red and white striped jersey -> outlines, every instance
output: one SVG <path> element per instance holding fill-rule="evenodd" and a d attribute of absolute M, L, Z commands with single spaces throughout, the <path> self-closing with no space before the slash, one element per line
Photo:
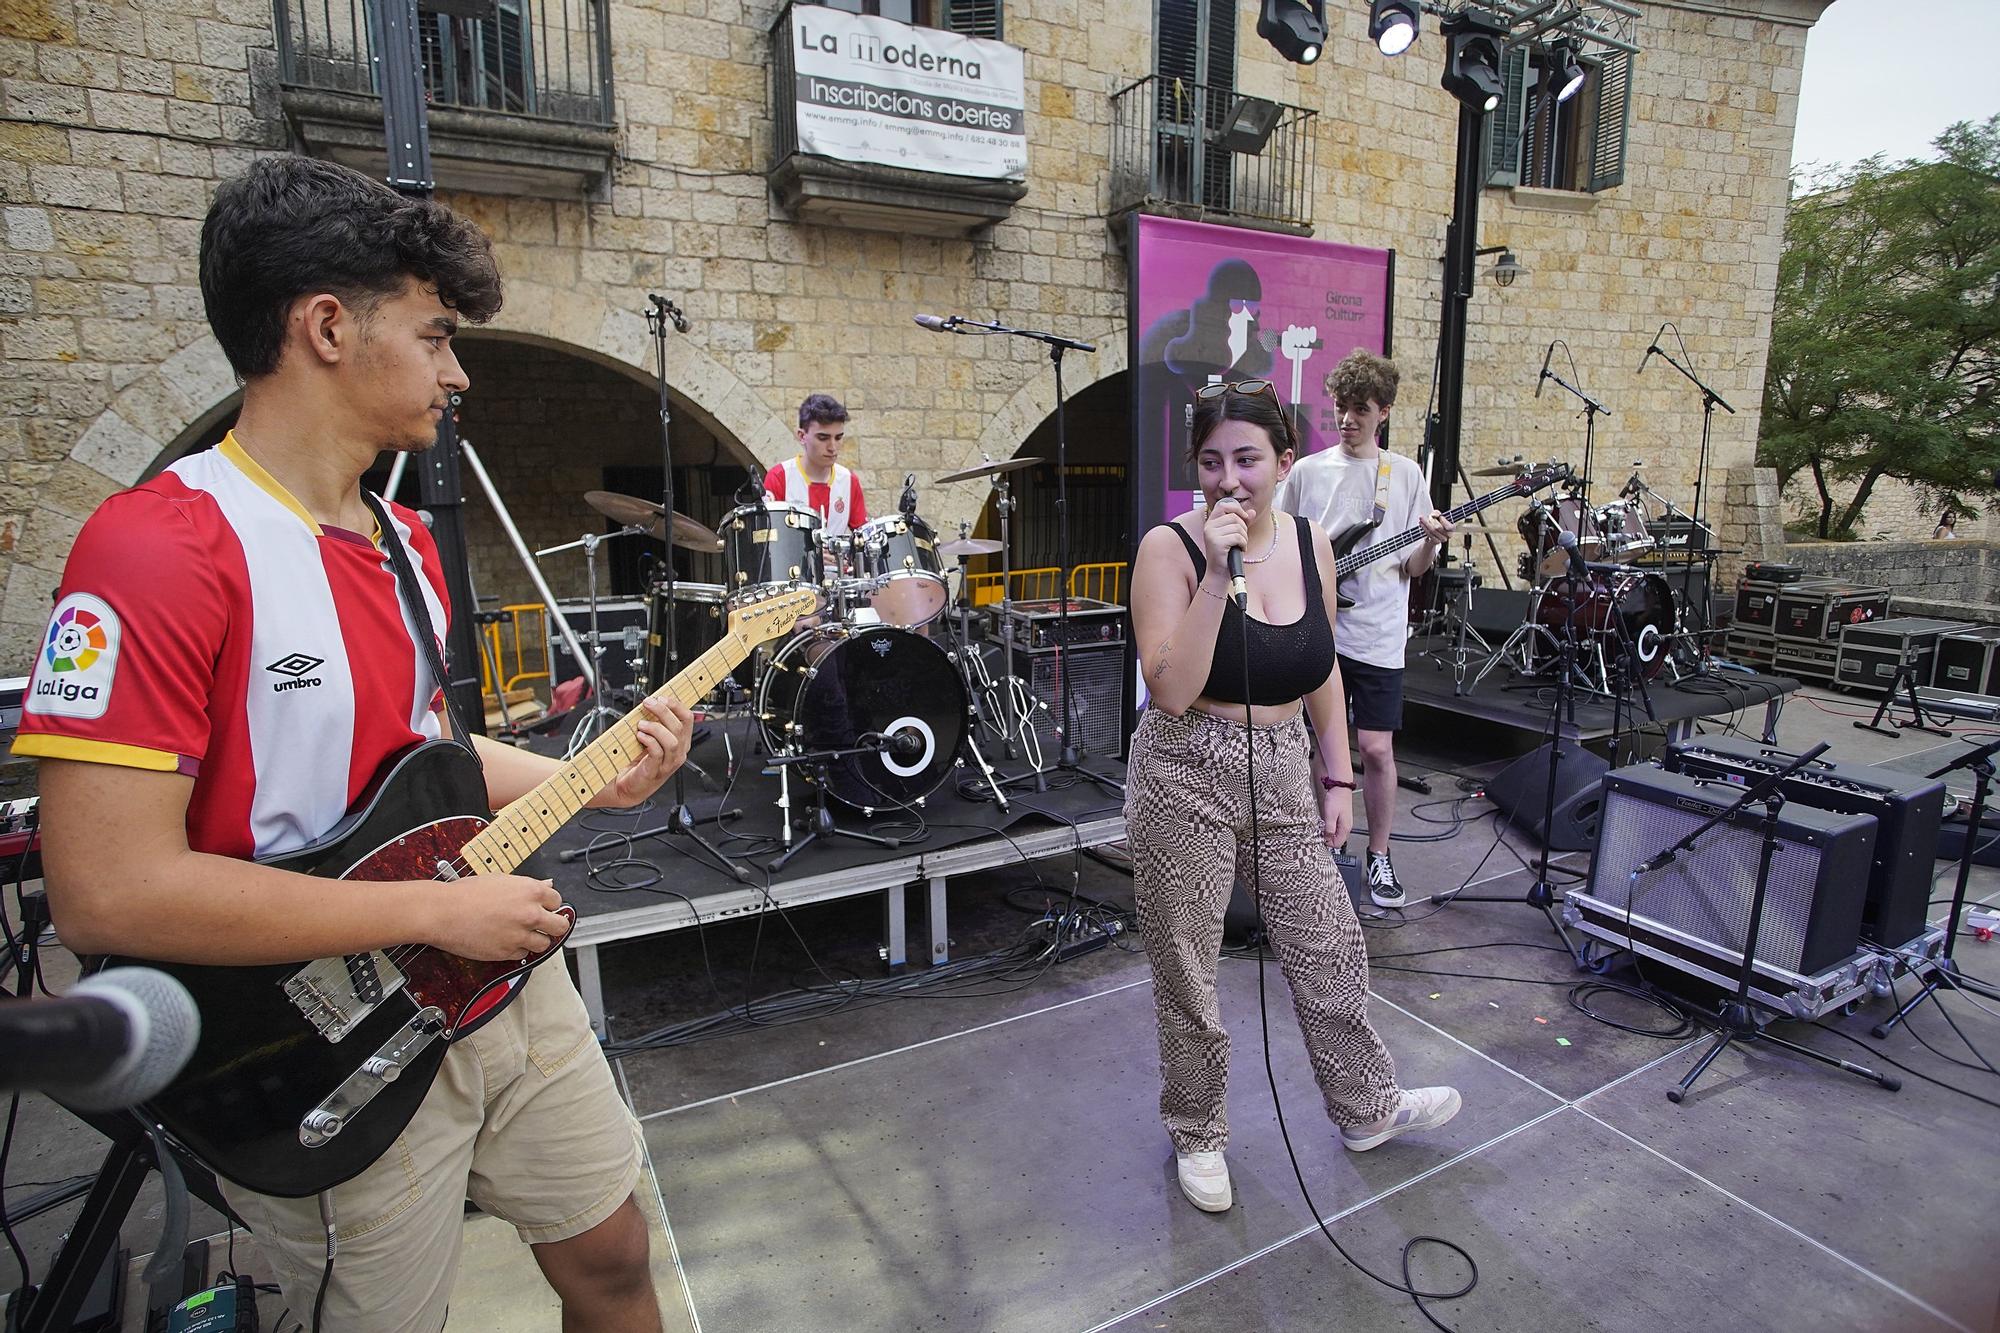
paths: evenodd
<path fill-rule="evenodd" d="M 826 536 L 842 536 L 863 526 L 867 520 L 863 492 L 859 477 L 843 465 L 834 463 L 828 483 L 812 482 L 804 472 L 801 461 L 797 456 L 769 468 L 764 483 L 765 494 L 771 499 L 810 509 L 823 519 L 822 533 Z"/>
<path fill-rule="evenodd" d="M 437 690 L 387 556 L 367 535 L 322 526 L 242 448 L 231 434 L 217 448 L 181 459 L 158 477 L 108 499 L 84 525 L 67 563 L 56 609 L 24 703 L 15 752 L 186 773 L 194 778 L 186 831 L 193 850 L 248 859 L 284 854 L 324 836 L 349 810 L 385 761 L 421 739 L 438 737 Z M 390 505 L 387 510 L 418 571 L 433 628 L 448 624 L 446 593 L 434 542 L 411 510 Z"/>

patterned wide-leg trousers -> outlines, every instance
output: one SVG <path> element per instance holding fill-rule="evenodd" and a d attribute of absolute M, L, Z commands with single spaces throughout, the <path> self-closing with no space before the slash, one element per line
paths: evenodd
<path fill-rule="evenodd" d="M 1179 718 L 1149 708 L 1133 737 L 1125 808 L 1140 930 L 1152 963 L 1162 1078 L 1161 1114 L 1177 1153 L 1221 1150 L 1227 1142 L 1226 1093 L 1229 1041 L 1219 1013 L 1216 984 L 1224 917 L 1239 864 L 1250 883 L 1252 846 L 1244 727 L 1192 709 Z M 1323 840 L 1303 718 L 1253 730 L 1261 901 L 1265 925 L 1291 992 L 1310 1060 L 1330 1118 L 1343 1127 L 1373 1122 L 1393 1111 L 1398 1093 L 1391 1057 L 1366 1017 L 1367 961 L 1360 925 Z"/>

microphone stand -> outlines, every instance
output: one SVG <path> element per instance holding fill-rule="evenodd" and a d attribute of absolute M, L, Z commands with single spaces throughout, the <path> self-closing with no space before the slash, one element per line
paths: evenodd
<path fill-rule="evenodd" d="M 1573 395 L 1582 402 L 1586 416 L 1586 441 L 1580 483 L 1576 493 L 1579 500 L 1576 536 L 1580 544 L 1586 536 L 1584 529 L 1590 520 L 1588 500 L 1594 450 L 1594 424 L 1598 415 L 1610 416 L 1610 410 L 1581 389 L 1565 380 L 1559 373 L 1546 369 L 1542 372 L 1545 377 Z"/>
<path fill-rule="evenodd" d="M 1877 1038 L 1885 1037 L 1913 1011 L 1941 990 L 1961 990 L 2000 1000 L 1994 991 L 1966 978 L 1955 962 L 1954 949 L 1965 901 L 1972 862 L 1977 852 L 1982 823 L 1995 770 L 1994 755 L 2000 748 L 2000 740 L 1995 740 L 1964 754 L 1928 775 L 1936 779 L 1960 768 L 1970 769 L 1974 776 L 1974 786 L 1941 956 L 1929 963 L 1934 973 L 1915 997 L 1901 1007 L 1894 1016 L 1872 1029 Z"/>
<path fill-rule="evenodd" d="M 1703 506 L 1706 469 L 1710 451 L 1713 411 L 1718 406 L 1734 416 L 1735 410 L 1689 368 L 1658 347 L 1658 334 L 1648 350 L 1650 355 L 1657 355 L 1692 384 L 1702 395 L 1702 424 L 1689 535 L 1683 559 L 1682 605 L 1692 610 L 1692 571 L 1695 561 L 1694 543 L 1698 532 L 1704 531 Z M 1706 632 L 1710 623 L 1709 608 L 1705 601 L 1714 594 L 1711 587 L 1705 591 L 1704 603 L 1698 611 L 1698 629 Z"/>
<path fill-rule="evenodd" d="M 1764 1031 L 1749 993 L 1773 860 L 1779 847 L 1778 817 L 1785 800 L 1782 783 L 1829 748 L 1823 741 L 1779 769 L 1764 776 L 1664 851 L 1639 864 L 1631 873 L 1625 907 L 1628 920 L 1635 912 L 1633 891 L 1640 878 L 1676 860 L 1710 830 L 1758 802 L 1763 803 L 1760 858 L 1744 940 L 1739 977 L 1734 994 L 1722 1003 L 1717 1019 L 1716 1039 L 1680 1082 L 1666 1093 L 1670 1101 L 1679 1104 L 1707 1067 L 1733 1042 L 1764 1042 L 1873 1081 L 1889 1092 L 1900 1089 L 1900 1079 L 1774 1036 Z"/>
<path fill-rule="evenodd" d="M 665 622 L 662 632 L 666 676 L 672 680 L 678 661 L 676 638 L 676 562 L 673 524 L 676 513 L 666 350 L 667 328 L 670 322 L 677 331 L 686 332 L 687 320 L 673 302 L 649 292 L 646 319 L 656 349 L 663 467 L 663 535 L 665 543 Z M 751 873 L 701 834 L 685 797 L 685 760 L 674 772 L 674 803 L 667 815 L 665 834 L 685 836 L 709 855 L 723 870 L 740 882 L 749 882 Z M 691 853 L 668 835 L 666 845 L 695 860 Z M 718 800 L 716 808 L 705 813 L 704 819 L 720 820 L 722 802 Z M 665 682 L 655 682 L 655 689 Z"/>
<path fill-rule="evenodd" d="M 1082 765 L 1083 750 L 1077 738 L 1073 705 L 1070 655 L 1072 648 L 1069 623 L 1070 582 L 1073 568 L 1068 533 L 1066 420 L 1063 381 L 1063 352 L 1070 350 L 1095 353 L 1094 344 L 1043 331 L 1016 328 L 993 322 L 972 321 L 953 316 L 943 322 L 950 331 L 976 330 L 980 333 L 1019 336 L 1044 343 L 1048 348 L 1056 379 L 1056 445 L 1059 584 L 1057 589 L 1059 645 L 1056 658 L 1060 699 L 1060 750 L 1056 768 L 1090 780 L 1122 796 L 1125 790 L 1124 783 Z M 1034 781 L 1040 790 L 1044 775 L 1039 772 L 1007 781 Z"/>

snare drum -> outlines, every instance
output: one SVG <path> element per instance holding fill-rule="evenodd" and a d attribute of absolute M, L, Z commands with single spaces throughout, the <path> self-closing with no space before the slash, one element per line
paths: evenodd
<path fill-rule="evenodd" d="M 1619 560 L 1654 548 L 1655 541 L 1648 527 L 1646 513 L 1637 499 L 1627 499 L 1597 510 L 1596 521 L 1602 538 L 1604 559 Z"/>
<path fill-rule="evenodd" d="M 867 522 L 855 535 L 861 576 L 869 585 L 864 595 L 884 624 L 911 629 L 928 623 L 943 612 L 949 601 L 948 584 L 937 555 L 934 531 L 920 516 L 897 514 Z"/>
<path fill-rule="evenodd" d="M 760 502 L 738 507 L 726 515 L 719 526 L 726 561 L 728 601 L 733 602 L 754 594 L 809 588 L 819 595 L 822 573 L 820 534 L 823 520 L 813 511 L 779 502 Z"/>

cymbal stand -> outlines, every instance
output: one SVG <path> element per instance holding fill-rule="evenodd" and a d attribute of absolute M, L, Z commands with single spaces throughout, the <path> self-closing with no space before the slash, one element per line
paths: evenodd
<path fill-rule="evenodd" d="M 1465 680 L 1468 664 L 1468 637 L 1477 643 L 1479 652 L 1489 659 L 1494 655 L 1492 647 L 1470 623 L 1475 580 L 1471 559 L 1473 536 L 1468 533 L 1463 535 L 1464 555 L 1461 566 L 1466 576 L 1457 596 L 1452 661 L 1455 697 L 1463 696 L 1467 690 Z"/>
<path fill-rule="evenodd" d="M 1002 575 L 999 621 L 1003 655 L 1003 675 L 1010 683 L 1002 698 L 1003 711 L 1004 757 L 1010 760 L 1018 757 L 1015 748 L 1016 728 L 1025 733 L 1030 724 L 1025 707 L 1016 716 L 1013 681 L 1017 680 L 1014 663 L 1011 612 L 1011 551 L 1010 524 L 1014 503 L 1006 473 L 995 473 L 991 479 L 994 510 L 998 516 L 1000 528 Z M 1034 764 L 1037 775 L 1036 790 L 1042 790 L 1040 757 L 1038 752 Z"/>
<path fill-rule="evenodd" d="M 624 536 L 644 533 L 647 529 L 638 525 L 628 525 L 609 534 L 585 533 L 576 540 L 536 551 L 537 559 L 577 548 L 583 550 L 586 556 L 589 633 L 588 662 L 579 657 L 579 662 L 592 686 L 591 708 L 575 724 L 565 750 L 565 758 L 573 757 L 584 749 L 604 730 L 622 720 L 625 714 L 607 704 L 602 669 L 605 648 L 599 624 L 599 600 L 596 557 L 597 549 L 603 542 Z"/>
<path fill-rule="evenodd" d="M 1718 406 L 1733 416 L 1736 411 L 1686 365 L 1658 346 L 1660 332 L 1672 327 L 1683 358 L 1692 361 L 1677 326 L 1670 322 L 1662 324 L 1647 355 L 1658 355 L 1701 393 L 1703 418 L 1696 473 L 1693 506 L 1686 559 L 1683 564 L 1683 600 L 1691 599 L 1692 570 L 1695 559 L 1693 544 L 1696 531 L 1701 529 L 1705 477 L 1710 451 L 1713 411 Z M 1698 619 L 1703 630 L 1708 626 L 1708 608 L 1703 606 Z"/>

